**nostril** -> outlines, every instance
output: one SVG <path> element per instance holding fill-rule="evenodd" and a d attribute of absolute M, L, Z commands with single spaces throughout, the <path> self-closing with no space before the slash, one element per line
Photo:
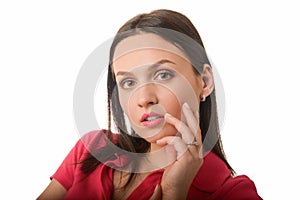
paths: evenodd
<path fill-rule="evenodd" d="M 149 102 L 148 104 L 152 105 L 156 104 L 154 102 Z"/>
<path fill-rule="evenodd" d="M 153 97 L 149 97 L 145 98 L 144 96 L 144 98 L 140 98 L 139 101 L 138 105 L 141 107 L 146 107 L 157 104 L 158 102 L 157 98 L 154 96 Z"/>
<path fill-rule="evenodd" d="M 154 105 L 158 103 L 158 99 L 156 94 L 156 90 L 154 86 L 151 84 L 150 84 L 139 88 L 135 93 L 135 97 L 137 100 L 138 105 L 141 107 L 146 107 L 152 105 Z"/>

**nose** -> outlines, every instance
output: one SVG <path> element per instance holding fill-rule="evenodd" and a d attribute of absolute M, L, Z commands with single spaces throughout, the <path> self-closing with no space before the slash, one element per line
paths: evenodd
<path fill-rule="evenodd" d="M 137 94 L 137 102 L 139 107 L 143 107 L 146 108 L 152 105 L 154 105 L 158 103 L 158 100 L 156 92 L 156 87 L 152 84 L 147 84 L 149 85 L 145 85 L 138 89 Z"/>

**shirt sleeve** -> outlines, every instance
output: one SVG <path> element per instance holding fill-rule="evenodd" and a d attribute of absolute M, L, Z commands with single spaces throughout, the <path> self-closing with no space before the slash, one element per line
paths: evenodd
<path fill-rule="evenodd" d="M 67 155 L 59 167 L 56 171 L 50 178 L 51 179 L 56 179 L 59 183 L 63 185 L 66 190 L 69 190 L 70 186 L 71 187 L 74 180 L 75 171 L 76 171 L 79 166 L 77 163 L 80 159 L 84 151 L 85 152 L 86 151 L 83 144 L 82 144 L 81 140 L 78 140 L 74 147 L 71 150 Z"/>
<path fill-rule="evenodd" d="M 99 131 L 92 131 L 86 134 L 81 138 L 79 139 L 75 145 L 67 155 L 59 167 L 56 171 L 50 178 L 51 179 L 55 179 L 67 190 L 69 190 L 73 184 L 76 177 L 80 177 L 82 174 L 79 162 L 83 160 L 89 152 L 87 148 L 87 144 L 88 146 L 102 131 L 97 130 Z"/>
<path fill-rule="evenodd" d="M 225 188 L 227 185 L 227 188 L 231 188 L 230 190 L 226 190 L 228 191 L 225 196 L 224 194 L 224 199 L 233 200 L 262 200 L 262 198 L 258 195 L 254 182 L 246 176 L 244 175 L 242 175 L 234 178 L 232 179 L 236 179 L 233 182 L 225 184 Z"/>

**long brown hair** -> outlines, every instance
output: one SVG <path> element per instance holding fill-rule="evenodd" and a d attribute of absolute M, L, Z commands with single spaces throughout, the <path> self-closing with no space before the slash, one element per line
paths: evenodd
<path fill-rule="evenodd" d="M 118 141 L 117 146 L 127 151 L 138 153 L 143 153 L 149 151 L 150 145 L 144 138 L 136 137 L 134 131 L 131 129 L 132 134 L 128 134 L 123 130 L 128 130 L 125 121 L 119 99 L 118 93 L 116 89 L 116 83 L 112 67 L 112 63 L 115 49 L 119 42 L 128 37 L 131 36 L 147 32 L 156 34 L 173 44 L 180 47 L 183 52 L 187 54 L 191 58 L 195 58 L 195 52 L 183 40 L 179 40 L 161 31 L 161 33 L 158 28 L 162 28 L 175 31 L 185 35 L 197 42 L 202 48 L 201 57 L 205 56 L 205 61 L 208 65 L 209 63 L 207 56 L 205 52 L 203 43 L 198 32 L 190 20 L 182 14 L 174 11 L 163 9 L 159 9 L 146 14 L 141 14 L 134 17 L 125 23 L 118 31 L 114 39 L 110 49 L 110 62 L 108 67 L 107 86 L 108 108 L 108 138 L 112 138 L 111 133 L 112 116 L 118 132 Z M 206 97 L 206 101 L 200 103 L 199 109 L 201 134 L 203 140 L 205 139 L 204 151 L 212 150 L 220 159 L 224 161 L 234 175 L 234 171 L 227 161 L 223 149 L 220 135 L 217 111 L 215 88 L 210 95 Z M 100 163 L 95 157 L 91 155 L 82 162 L 82 171 L 88 173 L 94 170 Z M 202 71 L 199 67 L 193 65 L 195 70 L 194 71 L 197 75 Z M 106 151 L 102 150 L 97 153 L 102 154 Z M 195 61 L 191 61 L 194 65 L 197 61 L 197 58 Z M 129 182 L 134 175 L 132 175 L 128 182 Z"/>

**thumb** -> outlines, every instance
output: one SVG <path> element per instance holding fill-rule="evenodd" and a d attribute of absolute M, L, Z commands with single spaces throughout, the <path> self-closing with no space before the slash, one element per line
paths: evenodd
<path fill-rule="evenodd" d="M 149 200 L 161 200 L 162 198 L 162 189 L 160 184 L 157 184 L 152 195 Z"/>

